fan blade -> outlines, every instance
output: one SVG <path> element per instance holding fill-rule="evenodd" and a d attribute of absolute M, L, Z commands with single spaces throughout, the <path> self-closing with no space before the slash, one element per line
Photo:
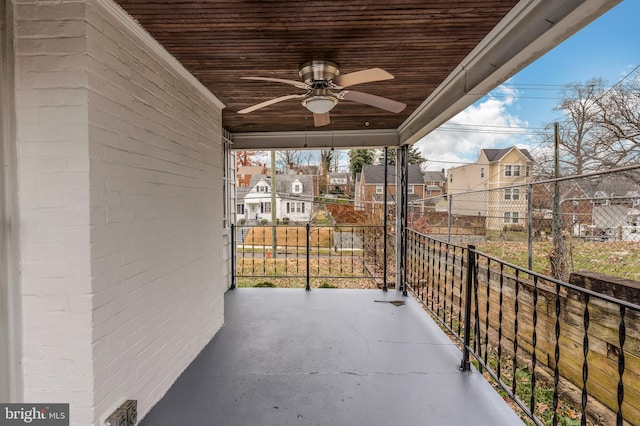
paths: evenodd
<path fill-rule="evenodd" d="M 341 99 L 353 101 L 368 105 L 385 110 L 395 113 L 399 113 L 405 109 L 407 105 L 397 101 L 371 94 L 355 91 L 344 91 L 339 94 Z"/>
<path fill-rule="evenodd" d="M 288 84 L 301 89 L 308 89 L 308 86 L 304 82 L 286 79 L 275 78 L 267 77 L 257 77 L 249 76 L 247 77 L 240 77 L 240 79 L 251 80 L 263 81 L 276 82 Z"/>
<path fill-rule="evenodd" d="M 359 71 L 337 76 L 331 80 L 336 85 L 342 87 L 347 87 L 358 84 L 379 81 L 393 79 L 393 75 L 382 69 L 378 68 L 373 68 Z"/>
<path fill-rule="evenodd" d="M 238 111 L 239 114 L 244 114 L 249 113 L 262 108 L 284 101 L 291 99 L 301 98 L 307 95 L 301 95 L 295 94 L 293 95 L 287 95 L 276 98 L 271 99 L 263 102 Z"/>
<path fill-rule="evenodd" d="M 328 111 L 327 113 L 321 114 L 315 114 L 315 112 L 313 116 L 314 118 L 314 123 L 315 127 L 319 127 L 324 126 L 330 124 L 330 115 Z"/>

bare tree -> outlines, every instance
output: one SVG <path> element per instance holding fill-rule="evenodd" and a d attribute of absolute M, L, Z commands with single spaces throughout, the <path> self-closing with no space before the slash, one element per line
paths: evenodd
<path fill-rule="evenodd" d="M 636 73 L 630 81 L 624 81 L 618 84 L 605 93 L 597 102 L 600 112 L 598 123 L 602 128 L 607 141 L 602 157 L 603 164 L 608 167 L 612 167 L 640 163 L 640 73 Z"/>
<path fill-rule="evenodd" d="M 276 156 L 277 160 L 277 165 L 279 169 L 286 170 L 289 166 L 296 167 L 303 165 L 307 161 L 309 154 L 307 151 L 293 150 L 286 150 L 282 151 L 277 151 Z"/>
<path fill-rule="evenodd" d="M 600 110 L 597 101 L 604 92 L 604 82 L 599 79 L 592 79 L 585 84 L 575 83 L 568 86 L 563 91 L 563 101 L 555 108 L 565 112 L 566 118 L 560 122 L 560 161 L 561 169 L 567 174 L 581 174 L 597 170 L 600 166 L 598 158 L 602 148 L 602 135 L 601 128 L 598 124 L 598 117 Z M 553 134 L 550 139 L 553 141 Z"/>
<path fill-rule="evenodd" d="M 623 81 L 608 89 L 606 83 L 600 79 L 592 79 L 585 83 L 574 83 L 566 87 L 563 92 L 563 99 L 555 109 L 565 112 L 565 117 L 560 123 L 560 162 L 562 175 L 581 174 L 640 162 L 640 74 L 637 73 L 632 80 Z M 553 156 L 549 154 L 554 138 L 551 124 L 549 124 L 542 141 L 541 158 L 537 158 L 537 175 L 547 175 L 552 168 Z"/>

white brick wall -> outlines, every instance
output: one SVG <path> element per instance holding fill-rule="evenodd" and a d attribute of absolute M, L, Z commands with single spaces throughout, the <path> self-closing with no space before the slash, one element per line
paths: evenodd
<path fill-rule="evenodd" d="M 91 318 L 90 227 L 88 155 L 88 123 L 85 55 L 84 5 L 79 2 L 62 3 L 54 6 L 46 3 L 16 2 L 14 6 L 17 127 L 19 230 L 22 303 L 22 337 L 23 401 L 71 402 L 74 421 L 78 424 L 92 424 L 94 381 Z"/>
<path fill-rule="evenodd" d="M 73 425 L 98 424 L 125 399 L 138 399 L 140 417 L 153 406 L 220 327 L 223 320 L 223 294 L 229 278 L 220 274 L 220 265 L 226 260 L 222 230 L 221 104 L 169 57 L 118 8 L 105 0 L 60 1 L 15 1 L 16 57 L 20 231 L 23 303 L 24 400 L 39 402 L 71 402 Z"/>

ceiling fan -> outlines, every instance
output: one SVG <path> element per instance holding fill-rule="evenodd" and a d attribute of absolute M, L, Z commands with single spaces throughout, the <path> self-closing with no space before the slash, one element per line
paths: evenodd
<path fill-rule="evenodd" d="M 338 65 L 334 62 L 323 60 L 306 61 L 300 65 L 299 72 L 302 81 L 267 77 L 247 76 L 240 79 L 285 83 L 306 91 L 306 93 L 286 95 L 268 100 L 238 111 L 241 114 L 246 114 L 280 102 L 292 99 L 302 99 L 302 105 L 314 114 L 314 126 L 318 127 L 327 125 L 331 122 L 329 113 L 336 105 L 341 100 L 353 101 L 371 106 L 395 113 L 399 113 L 406 108 L 406 104 L 390 99 L 367 93 L 344 89 L 354 85 L 371 82 L 393 79 L 393 75 L 380 68 L 372 68 L 341 75 Z"/>

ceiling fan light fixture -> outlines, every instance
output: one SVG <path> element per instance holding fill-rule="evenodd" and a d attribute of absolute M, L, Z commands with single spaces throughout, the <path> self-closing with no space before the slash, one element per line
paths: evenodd
<path fill-rule="evenodd" d="M 337 99 L 333 97 L 321 96 L 313 96 L 302 101 L 303 106 L 307 108 L 311 112 L 315 114 L 324 114 L 330 111 L 334 108 L 337 103 Z"/>

